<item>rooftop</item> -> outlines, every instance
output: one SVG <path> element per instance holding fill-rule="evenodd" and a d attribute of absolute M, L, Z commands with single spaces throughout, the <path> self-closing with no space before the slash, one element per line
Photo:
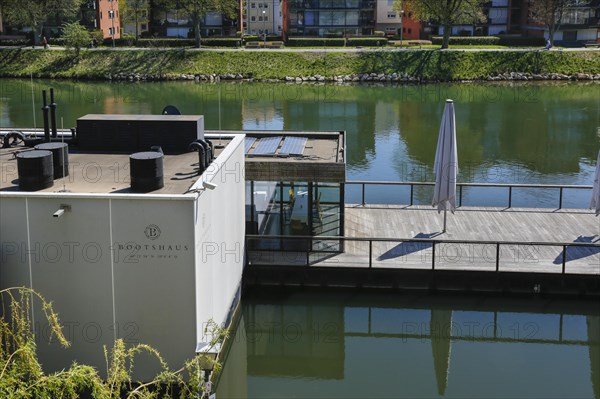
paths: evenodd
<path fill-rule="evenodd" d="M 41 192 L 58 192 L 64 190 L 76 193 L 97 193 L 101 194 L 114 193 L 135 193 L 130 187 L 130 177 L 129 154 L 115 154 L 84 152 L 69 147 L 69 175 L 64 178 L 55 179 L 52 187 L 38 191 Z M 164 187 L 151 193 L 153 194 L 183 194 L 199 179 L 198 170 L 198 155 L 195 151 L 176 155 L 164 155 L 163 165 L 164 181 Z M 19 191 L 19 186 L 16 153 L 28 149 L 25 147 L 0 148 L 0 192 L 13 191 Z M 231 137 L 221 138 L 221 143 L 225 148 L 231 141 Z M 224 148 L 216 148 L 215 158 L 221 154 Z M 208 134 L 206 138 L 213 139 Z"/>
<path fill-rule="evenodd" d="M 219 156 L 235 135 L 244 134 L 251 145 L 245 149 L 246 155 L 244 174 L 246 180 L 265 181 L 304 181 L 341 182 L 345 181 L 344 132 L 298 132 L 276 131 L 205 131 L 205 136 L 216 144 L 215 157 Z M 61 192 L 108 194 L 113 193 L 135 193 L 130 187 L 129 153 L 116 153 L 83 151 L 75 146 L 69 146 L 69 176 L 54 180 L 54 185 L 38 192 Z M 172 195 L 185 194 L 200 177 L 197 173 L 198 161 L 198 154 L 194 152 L 187 152 L 180 154 L 165 154 L 163 162 L 164 187 L 150 193 Z M 9 148 L 0 148 L 0 192 L 19 192 L 19 186 L 16 153 L 28 149 L 20 146 Z M 260 140 L 269 137 L 282 137 L 272 154 L 259 155 L 253 153 Z M 281 154 L 285 141 L 290 137 L 297 137 L 305 144 L 298 153 Z M 2 129 L 0 135 L 13 131 L 22 131 L 26 136 L 43 134 L 40 129 Z M 70 133 L 61 131 L 66 137 L 70 137 Z"/>

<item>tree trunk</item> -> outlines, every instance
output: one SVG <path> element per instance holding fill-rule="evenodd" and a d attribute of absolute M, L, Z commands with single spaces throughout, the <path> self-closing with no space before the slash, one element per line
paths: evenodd
<path fill-rule="evenodd" d="M 194 12 L 193 18 L 194 28 L 195 40 L 195 44 L 196 48 L 200 48 L 201 46 L 201 41 L 200 22 L 200 18 L 198 14 Z"/>
<path fill-rule="evenodd" d="M 449 46 L 449 41 L 451 30 L 451 26 L 449 25 L 443 25 L 444 30 L 442 46 L 441 48 L 443 49 L 447 49 Z"/>
<path fill-rule="evenodd" d="M 32 29 L 33 39 L 33 47 L 40 44 L 41 40 L 41 36 L 43 31 L 43 24 L 35 24 L 30 28 Z"/>
<path fill-rule="evenodd" d="M 550 43 L 553 48 L 554 45 L 554 36 L 556 32 L 557 28 L 557 25 L 553 24 L 548 26 L 549 32 L 548 30 Z"/>
<path fill-rule="evenodd" d="M 135 16 L 135 40 L 136 46 L 139 36 L 138 19 L 138 14 L 136 11 Z"/>

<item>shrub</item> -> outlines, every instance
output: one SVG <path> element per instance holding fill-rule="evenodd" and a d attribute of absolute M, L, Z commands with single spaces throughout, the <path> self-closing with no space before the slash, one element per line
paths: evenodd
<path fill-rule="evenodd" d="M 104 34 L 102 30 L 98 30 L 98 29 L 90 32 L 90 34 L 93 40 L 94 38 L 100 43 L 102 43 L 104 39 Z"/>
<path fill-rule="evenodd" d="M 0 39 L 0 46 L 27 46 L 32 44 L 30 40 L 28 39 Z"/>
<path fill-rule="evenodd" d="M 346 40 L 342 38 L 305 38 L 295 37 L 288 39 L 286 45 L 293 47 L 301 47 L 324 46 L 344 46 Z"/>
<path fill-rule="evenodd" d="M 385 32 L 381 31 L 374 31 L 374 34 L 372 34 L 376 37 L 386 37 Z"/>
<path fill-rule="evenodd" d="M 53 37 L 49 39 L 49 43 L 50 45 L 61 46 L 65 46 L 65 39 L 62 37 Z"/>
<path fill-rule="evenodd" d="M 241 42 L 242 42 L 241 38 L 207 38 L 201 40 L 201 44 L 205 46 L 231 47 L 237 47 L 241 46 Z"/>
<path fill-rule="evenodd" d="M 388 38 L 383 37 L 353 37 L 348 39 L 347 46 L 383 46 L 387 45 Z"/>
<path fill-rule="evenodd" d="M 495 36 L 470 37 L 457 36 L 453 36 L 449 38 L 449 45 L 473 45 L 477 46 L 490 45 L 499 45 L 500 39 Z M 443 37 L 439 36 L 432 36 L 432 44 L 437 45 L 441 45 L 443 41 Z"/>
<path fill-rule="evenodd" d="M 162 38 L 158 38 L 156 39 L 138 39 L 137 44 L 138 47 L 190 47 L 195 46 L 195 39 Z"/>
<path fill-rule="evenodd" d="M 85 48 L 90 44 L 91 40 L 91 36 L 87 29 L 83 26 L 77 22 L 67 23 L 63 25 L 63 35 L 64 43 L 67 49 L 71 49 L 75 51 L 76 55 L 79 56 L 81 48 Z"/>
<path fill-rule="evenodd" d="M 500 45 L 511 46 L 528 46 L 532 47 L 543 46 L 545 45 L 545 39 L 542 37 L 529 37 L 509 36 L 505 36 L 499 35 Z"/>
<path fill-rule="evenodd" d="M 258 40 L 258 36 L 254 35 L 244 35 L 243 37 L 243 41 L 245 42 L 252 41 L 256 41 Z"/>

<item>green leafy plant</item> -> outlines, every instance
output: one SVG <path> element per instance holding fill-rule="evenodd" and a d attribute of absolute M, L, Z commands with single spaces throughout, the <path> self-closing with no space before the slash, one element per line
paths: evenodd
<path fill-rule="evenodd" d="M 91 36 L 87 29 L 81 25 L 77 21 L 72 23 L 67 23 L 63 25 L 63 37 L 65 46 L 69 49 L 75 51 L 77 58 L 80 54 L 80 50 L 88 46 L 91 42 Z"/>
<path fill-rule="evenodd" d="M 117 339 L 111 349 L 104 348 L 107 373 L 107 378 L 103 380 L 96 369 L 90 366 L 73 363 L 69 369 L 50 374 L 44 372 L 37 356 L 35 337 L 31 321 L 32 304 L 34 300 L 40 302 L 45 317 L 49 325 L 51 336 L 66 349 L 70 345 L 63 333 L 58 316 L 49 302 L 38 293 L 25 287 L 16 287 L 0 291 L 3 307 L 2 317 L 0 319 L 0 397 L 9 399 L 24 398 L 46 399 L 65 398 L 76 399 L 83 395 L 98 399 L 138 399 L 175 398 L 188 399 L 197 398 L 204 393 L 206 387 L 202 370 L 210 366 L 218 373 L 221 363 L 205 356 L 197 356 L 190 360 L 177 370 L 171 370 L 158 351 L 150 346 L 142 343 L 128 348 L 122 339 Z M 143 353 L 149 354 L 159 363 L 160 371 L 153 379 L 143 384 L 132 379 L 136 357 Z M 214 347 L 228 336 L 229 331 L 210 321 L 204 334 L 211 337 L 210 346 Z"/>

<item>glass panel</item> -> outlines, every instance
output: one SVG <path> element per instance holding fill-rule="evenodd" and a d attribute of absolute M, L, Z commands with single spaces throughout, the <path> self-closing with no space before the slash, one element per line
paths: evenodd
<path fill-rule="evenodd" d="M 340 184 L 332 183 L 314 183 L 313 190 L 313 217 L 312 222 L 314 235 L 333 236 L 337 236 L 341 235 L 341 215 L 340 193 L 341 193 Z M 312 248 L 316 250 L 317 248 Z"/>
<path fill-rule="evenodd" d="M 357 11 L 349 11 L 347 12 L 346 13 L 346 25 L 358 25 L 359 23 L 359 12 Z"/>
<path fill-rule="evenodd" d="M 318 12 L 314 11 L 306 11 L 305 14 L 305 19 L 304 21 L 306 26 L 313 26 L 317 24 L 318 18 Z"/>

